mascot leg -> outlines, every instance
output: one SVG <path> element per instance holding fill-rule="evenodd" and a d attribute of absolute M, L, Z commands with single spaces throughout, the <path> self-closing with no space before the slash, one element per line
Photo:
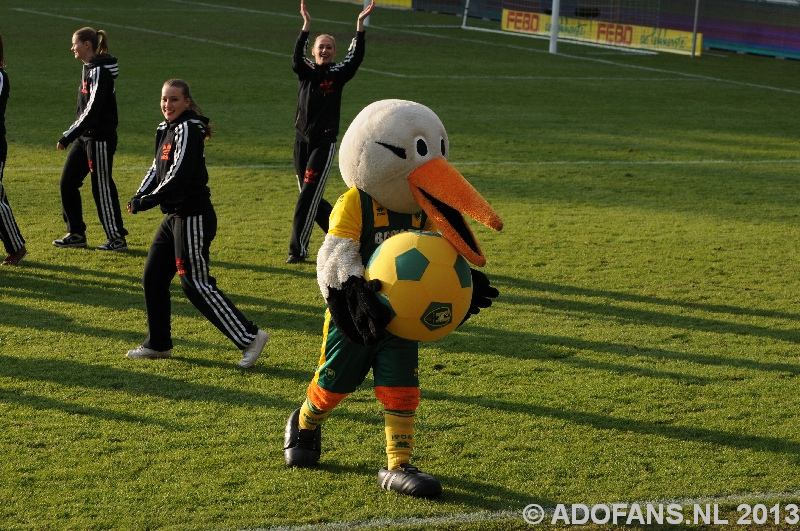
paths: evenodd
<path fill-rule="evenodd" d="M 434 499 L 440 496 L 442 489 L 438 479 L 421 471 L 409 463 L 413 447 L 413 428 L 415 411 L 419 403 L 420 392 L 418 387 L 399 387 L 375 386 L 375 394 L 385 407 L 385 428 L 387 444 L 386 448 L 388 463 L 387 467 L 380 470 L 378 476 L 379 487 L 415 497 Z"/>
<path fill-rule="evenodd" d="M 347 394 L 330 392 L 321 387 L 313 380 L 309 386 L 306 400 L 301 407 L 294 411 L 287 421 L 284 440 L 284 454 L 286 465 L 296 467 L 310 467 L 317 466 L 320 458 L 321 450 L 321 426 L 328 414 Z"/>

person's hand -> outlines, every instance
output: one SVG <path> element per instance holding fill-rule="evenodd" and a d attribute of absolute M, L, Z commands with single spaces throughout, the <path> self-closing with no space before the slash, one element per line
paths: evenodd
<path fill-rule="evenodd" d="M 370 5 L 361 12 L 358 17 L 357 22 L 357 31 L 364 31 L 364 21 L 370 14 L 374 7 L 374 0 L 371 1 Z"/>
<path fill-rule="evenodd" d="M 311 20 L 310 15 L 307 9 L 306 10 L 305 0 L 301 0 L 301 7 L 300 12 L 304 20 L 304 24 L 302 30 L 305 31 L 310 31 L 310 24 Z"/>
<path fill-rule="evenodd" d="M 56 147 L 57 150 L 62 150 L 62 151 L 66 149 L 66 147 L 59 142 L 57 142 Z"/>

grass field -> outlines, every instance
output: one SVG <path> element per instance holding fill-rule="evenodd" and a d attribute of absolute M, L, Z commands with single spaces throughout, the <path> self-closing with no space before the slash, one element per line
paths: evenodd
<path fill-rule="evenodd" d="M 281 450 L 285 418 L 300 404 L 319 355 L 323 308 L 313 264 L 285 265 L 296 188 L 291 162 L 297 82 L 290 69 L 290 53 L 302 23 L 296 0 L 121 1 L 7 0 L 0 5 L 0 20 L 12 90 L 6 117 L 10 150 L 4 182 L 30 252 L 22 267 L 0 269 L 0 530 L 171 530 L 336 529 L 383 527 L 456 530 L 529 529 L 521 514 L 526 505 L 584 504 L 716 500 L 730 513 L 738 503 L 797 503 L 800 493 L 800 323 L 798 142 L 800 63 L 713 51 L 695 59 L 671 55 L 642 56 L 562 43 L 556 56 L 547 53 L 547 41 L 446 28 L 456 17 L 376 8 L 368 30 L 366 61 L 344 93 L 342 131 L 363 106 L 383 98 L 411 99 L 432 107 L 449 131 L 452 161 L 504 218 L 501 234 L 472 223 L 489 261 L 484 270 L 502 293 L 494 306 L 448 337 L 420 349 L 421 397 L 414 462 L 443 481 L 444 495 L 435 502 L 399 497 L 376 487 L 376 471 L 385 463 L 382 409 L 368 381 L 332 414 L 324 430 L 321 469 L 287 470 Z M 148 245 L 161 217 L 156 210 L 125 218 L 131 251 L 115 254 L 55 248 L 49 242 L 63 234 L 58 182 L 65 155 L 53 146 L 73 119 L 80 64 L 69 51 L 71 34 L 85 24 L 108 31 L 111 53 L 121 59 L 117 91 L 121 120 L 114 175 L 124 204 L 135 191 L 151 159 L 161 85 L 169 77 L 183 77 L 218 131 L 205 149 L 220 229 L 211 251 L 212 275 L 247 315 L 272 335 L 265 358 L 247 372 L 235 366 L 240 353 L 200 315 L 173 284 L 174 359 L 151 362 L 127 360 L 123 353 L 142 342 L 146 329 L 140 278 Z M 334 33 L 342 49 L 354 33 L 359 5 L 309 0 L 313 31 Z M 83 192 L 90 247 L 105 241 L 86 183 Z M 334 171 L 325 196 L 332 202 L 346 187 Z M 323 237 L 318 229 L 311 240 L 316 250 Z"/>

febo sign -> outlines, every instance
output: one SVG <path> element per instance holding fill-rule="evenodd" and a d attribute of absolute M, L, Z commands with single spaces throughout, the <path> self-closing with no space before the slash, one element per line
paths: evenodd
<path fill-rule="evenodd" d="M 539 14 L 509 10 L 505 10 L 506 19 L 503 28 L 509 30 L 533 33 L 538 33 L 540 25 L 540 18 Z"/>
<path fill-rule="evenodd" d="M 597 28 L 596 41 L 601 42 L 606 42 L 619 45 L 631 45 L 633 41 L 633 36 L 634 30 L 633 26 L 628 25 L 605 23 L 597 23 Z"/>

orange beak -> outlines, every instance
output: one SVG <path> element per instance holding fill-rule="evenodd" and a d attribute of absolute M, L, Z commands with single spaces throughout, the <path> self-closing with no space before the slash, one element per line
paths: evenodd
<path fill-rule="evenodd" d="M 415 169 L 408 177 L 413 197 L 429 217 L 433 219 L 440 231 L 469 262 L 480 267 L 485 265 L 486 259 L 473 233 L 462 216 L 462 212 L 479 222 L 497 231 L 502 229 L 503 223 L 499 216 L 488 203 L 449 162 L 440 157 L 429 161 Z"/>

